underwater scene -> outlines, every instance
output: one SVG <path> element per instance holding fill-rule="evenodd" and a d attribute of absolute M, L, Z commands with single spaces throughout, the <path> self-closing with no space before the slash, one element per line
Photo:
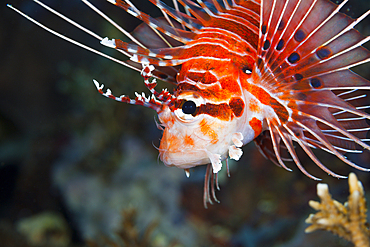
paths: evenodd
<path fill-rule="evenodd" d="M 0 79 L 0 245 L 8 247 L 127 246 L 139 247 L 224 246 L 251 247 L 370 246 L 365 201 L 370 202 L 370 173 L 351 167 L 332 154 L 316 148 L 313 152 L 323 165 L 335 173 L 346 177 L 353 173 L 349 178 L 337 178 L 320 169 L 300 145 L 293 141 L 296 153 L 304 169 L 322 181 L 314 180 L 304 174 L 293 161 L 283 162 L 292 172 L 282 168 L 280 163 L 265 158 L 253 143 L 243 146 L 240 160 L 230 159 L 228 165 L 230 177 L 224 162 L 217 177 L 220 188 L 213 191 L 204 206 L 204 181 L 206 172 L 211 172 L 211 165 L 181 169 L 164 165 L 158 152 L 163 131 L 158 128 L 159 122 L 156 111 L 139 105 L 131 105 L 103 97 L 97 90 L 93 78 L 117 95 L 125 94 L 133 100 L 136 92 L 151 95 L 139 72 L 76 46 L 44 30 L 7 7 L 8 3 L 50 28 L 99 51 L 126 62 L 127 57 L 100 43 L 94 38 L 30 0 L 9 0 L 0 7 L 0 48 L 1 52 Z M 101 36 L 131 41 L 116 28 L 79 0 L 43 0 L 44 3 Z M 130 33 L 143 22 L 108 1 L 91 0 L 91 3 Z M 370 0 L 351 0 L 339 11 L 356 19 L 370 9 Z M 365 152 L 341 153 L 358 166 L 370 169 L 370 152 L 360 147 Z M 130 0 L 137 8 L 155 18 L 164 16 L 158 7 L 147 0 Z M 366 17 L 354 27 L 365 37 L 370 36 L 370 17 Z M 370 64 L 366 63 L 349 69 L 370 81 Z M 176 86 L 158 79 L 157 91 L 166 88 L 172 93 Z M 210 0 L 205 2 L 224 7 L 234 1 Z M 362 106 L 370 105 L 370 97 L 359 97 Z M 362 46 L 370 49 L 369 41 Z M 173 1 L 163 1 L 172 7 Z M 190 0 L 179 1 L 189 5 Z M 363 111 L 369 114 L 370 110 L 365 107 Z M 290 157 L 285 147 L 284 155 Z M 363 139 L 370 138 L 366 132 Z M 358 185 L 357 177 L 363 187 Z M 331 1 L 338 4 L 342 1 Z"/>

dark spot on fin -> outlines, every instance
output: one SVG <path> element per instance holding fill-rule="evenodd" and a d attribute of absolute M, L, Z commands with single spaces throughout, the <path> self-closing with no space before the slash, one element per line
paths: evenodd
<path fill-rule="evenodd" d="M 296 81 L 299 81 L 303 79 L 303 76 L 300 74 L 295 74 L 294 77 Z"/>
<path fill-rule="evenodd" d="M 331 54 L 331 51 L 327 48 L 323 47 L 319 47 L 321 48 L 317 49 L 316 54 L 319 59 L 324 59 L 328 58 Z"/>
<path fill-rule="evenodd" d="M 263 62 L 261 58 L 258 58 L 257 63 L 257 65 L 259 68 L 262 63 Z"/>
<path fill-rule="evenodd" d="M 283 49 L 284 45 L 284 41 L 281 39 L 278 43 L 276 47 L 276 50 L 281 51 L 279 50 Z"/>
<path fill-rule="evenodd" d="M 289 63 L 293 64 L 299 61 L 300 59 L 300 55 L 297 53 L 295 52 L 291 54 L 288 58 Z"/>
<path fill-rule="evenodd" d="M 263 48 L 265 50 L 269 49 L 270 45 L 270 41 L 268 40 L 267 39 L 264 43 Z"/>
<path fill-rule="evenodd" d="M 262 32 L 262 34 L 266 34 L 267 30 L 267 29 L 266 25 L 263 25 L 261 30 Z"/>
<path fill-rule="evenodd" d="M 313 78 L 311 79 L 310 80 L 310 85 L 314 88 L 318 88 L 322 87 L 322 83 L 320 79 L 318 78 Z"/>
<path fill-rule="evenodd" d="M 304 40 L 306 36 L 307 35 L 303 32 L 305 31 L 299 30 L 295 33 L 294 38 L 297 42 L 300 42 Z"/>
<path fill-rule="evenodd" d="M 285 26 L 285 24 L 283 20 L 281 20 L 278 26 L 278 30 L 283 30 Z"/>

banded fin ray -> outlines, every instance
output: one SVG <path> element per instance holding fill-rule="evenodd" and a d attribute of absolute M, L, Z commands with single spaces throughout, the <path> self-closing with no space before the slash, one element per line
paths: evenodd
<path fill-rule="evenodd" d="M 231 46 L 237 40 L 241 40 L 241 47 L 245 48 L 244 61 L 252 60 L 256 51 L 256 47 L 244 36 L 248 33 L 248 38 L 251 36 L 257 38 L 258 22 L 251 22 L 246 15 L 233 9 L 245 9 L 250 8 L 250 11 L 256 11 L 259 5 L 247 1 L 233 2 L 232 9 L 222 8 L 221 4 L 209 1 L 204 2 L 200 0 L 197 0 L 198 4 L 188 0 L 183 0 L 179 1 L 194 17 L 189 17 L 188 23 L 196 19 L 202 26 L 197 30 L 190 32 L 182 30 L 178 27 L 173 28 L 169 24 L 159 25 L 157 20 L 136 9 L 130 2 L 121 0 L 113 1 L 111 2 L 127 11 L 131 14 L 142 20 L 154 30 L 161 32 L 170 38 L 180 41 L 181 44 L 174 47 L 155 49 L 140 47 L 134 44 L 124 42 L 116 39 L 111 41 L 103 42 L 103 44 L 116 49 L 120 49 L 133 55 L 131 59 L 135 64 L 148 63 L 162 67 L 167 67 L 178 66 L 191 59 L 196 59 L 199 57 L 197 49 L 193 46 L 200 46 L 204 44 L 215 46 L 235 54 L 234 55 L 240 56 L 240 49 Z M 211 38 L 207 38 L 207 32 L 211 33 L 215 32 L 214 26 L 223 25 L 227 25 L 233 23 L 242 23 L 246 30 L 237 30 L 228 40 Z M 187 16 L 184 14 L 179 15 L 178 10 L 170 9 L 159 1 L 152 0 L 151 2 L 160 4 L 159 8 L 171 16 L 182 25 L 188 25 L 183 20 Z M 182 32 L 192 34 L 186 39 L 176 39 L 175 32 Z M 229 31 L 218 28 L 221 37 L 228 37 Z M 220 59 L 224 55 L 220 54 L 221 57 L 212 58 L 213 55 L 204 58 L 211 59 Z M 202 31 L 203 37 L 196 36 Z M 218 12 L 219 8 L 223 12 Z M 196 37 L 196 41 L 191 40 Z M 221 24 L 224 22 L 228 24 Z M 156 75 L 154 70 L 153 74 Z"/>
<path fill-rule="evenodd" d="M 370 171 L 370 169 L 358 166 L 349 160 L 342 154 L 346 152 L 360 153 L 364 149 L 370 150 L 370 146 L 365 143 L 368 126 L 366 120 L 370 119 L 370 115 L 360 110 L 363 106 L 360 99 L 365 96 L 357 89 L 370 90 L 370 82 L 350 70 L 353 67 L 370 61 L 370 52 L 362 45 L 370 40 L 354 29 L 355 25 L 369 15 L 369 10 L 357 19 L 352 19 L 339 11 L 345 4 L 347 0 L 338 5 L 326 0 L 293 0 L 289 1 L 267 0 L 262 2 L 258 52 L 258 57 L 252 74 L 253 82 L 268 92 L 271 97 L 285 107 L 284 113 L 272 106 L 266 106 L 274 111 L 275 115 L 268 114 L 269 133 L 257 138 L 257 145 L 270 141 L 269 152 L 262 150 L 264 155 L 269 154 L 268 158 L 281 163 L 280 155 L 277 150 L 285 146 L 296 164 L 302 172 L 314 179 L 318 179 L 305 171 L 301 165 L 292 146 L 294 141 L 298 143 L 315 164 L 330 175 L 340 178 L 345 177 L 335 173 L 324 166 L 310 149 L 315 148 L 324 150 L 336 156 L 344 162 L 353 167 L 365 171 Z"/>
<path fill-rule="evenodd" d="M 190 16 L 177 10 L 170 7 L 163 2 L 159 0 L 150 0 L 150 1 L 164 12 L 169 15 L 173 18 L 178 22 L 183 24 L 185 26 L 191 30 L 195 31 L 200 29 L 202 28 L 202 24 L 197 19 Z"/>
<path fill-rule="evenodd" d="M 165 24 L 162 22 L 160 22 L 156 19 L 138 10 L 136 11 L 132 11 L 131 9 L 132 7 L 127 3 L 121 0 L 117 0 L 111 3 L 123 9 L 135 17 L 136 17 L 154 29 L 159 31 L 170 37 L 183 43 L 186 43 L 192 40 L 193 40 L 195 34 L 192 32 L 186 31 L 181 29 L 175 28 L 170 25 Z"/>

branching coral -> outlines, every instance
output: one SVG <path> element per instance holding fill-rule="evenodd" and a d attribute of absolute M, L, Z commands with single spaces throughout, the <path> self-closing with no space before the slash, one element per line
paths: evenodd
<path fill-rule="evenodd" d="M 350 194 L 346 203 L 342 204 L 332 198 L 329 192 L 328 185 L 319 183 L 317 186 L 317 193 L 322 202 L 310 201 L 309 204 L 312 208 L 318 211 L 316 214 L 312 214 L 306 219 L 306 223 L 312 224 L 304 230 L 307 233 L 320 229 L 329 231 L 340 236 L 353 243 L 357 247 L 361 247 L 370 246 L 369 238 L 370 236 L 370 232 L 366 225 L 367 224 L 366 217 L 366 202 L 364 196 L 363 186 L 354 173 L 350 173 L 348 181 Z"/>

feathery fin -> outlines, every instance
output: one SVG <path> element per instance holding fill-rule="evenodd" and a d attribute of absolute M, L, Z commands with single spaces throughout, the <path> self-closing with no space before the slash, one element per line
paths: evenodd
<path fill-rule="evenodd" d="M 344 176 L 336 174 L 324 166 L 312 152 L 311 148 L 318 148 L 333 154 L 346 163 L 351 166 L 364 171 L 370 170 L 357 165 L 347 159 L 342 153 L 347 152 L 360 153 L 359 146 L 370 151 L 370 146 L 364 143 L 369 125 L 366 120 L 370 120 L 370 116 L 361 110 L 361 98 L 366 97 L 356 89 L 370 90 L 370 82 L 349 70 L 355 66 L 370 61 L 370 51 L 361 46 L 369 41 L 370 37 L 365 37 L 352 28 L 360 21 L 370 14 L 369 10 L 359 18 L 354 20 L 339 11 L 347 1 L 338 5 L 326 0 L 293 0 L 289 1 L 263 0 L 262 4 L 257 61 L 253 70 L 252 76 L 254 84 L 268 91 L 269 95 L 285 109 L 285 111 L 266 105 L 266 109 L 273 109 L 276 115 L 269 114 L 266 118 L 271 134 L 262 133 L 255 141 L 264 155 L 276 164 L 286 167 L 280 156 L 280 147 L 284 144 L 296 164 L 302 172 L 313 179 L 317 179 L 304 170 L 296 155 L 292 144 L 292 140 L 298 143 L 310 158 L 323 170 L 334 177 L 343 178 Z"/>

